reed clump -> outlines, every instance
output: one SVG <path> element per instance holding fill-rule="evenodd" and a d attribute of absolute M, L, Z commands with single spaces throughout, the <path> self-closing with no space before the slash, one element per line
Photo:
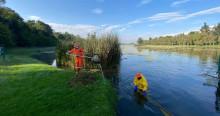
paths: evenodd
<path fill-rule="evenodd" d="M 107 68 L 107 67 L 111 67 L 118 64 L 120 60 L 121 52 L 120 44 L 118 35 L 113 33 L 107 33 L 99 36 L 96 36 L 96 34 L 89 34 L 87 38 L 80 38 L 82 37 L 72 35 L 67 38 L 64 37 L 59 39 L 58 40 L 56 51 L 56 58 L 58 66 L 63 67 L 72 67 L 74 62 L 74 60 L 73 56 L 70 56 L 66 55 L 66 52 L 72 48 L 75 42 L 76 43 L 80 43 L 80 45 L 83 49 L 84 47 L 85 54 L 86 56 L 90 56 L 91 57 L 95 55 L 98 55 L 100 59 L 102 67 Z M 93 68 L 95 65 L 89 60 L 91 59 L 85 59 L 86 64 L 85 67 L 88 68 Z"/>

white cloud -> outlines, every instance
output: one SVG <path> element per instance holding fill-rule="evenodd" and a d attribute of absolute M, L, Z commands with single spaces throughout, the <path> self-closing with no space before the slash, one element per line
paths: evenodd
<path fill-rule="evenodd" d="M 83 37 L 87 37 L 87 34 L 90 33 L 96 32 L 97 33 L 102 33 L 118 31 L 121 32 L 127 29 L 127 28 L 124 27 L 120 25 L 106 25 L 106 24 L 98 26 L 92 25 L 80 24 L 72 25 L 62 24 L 52 23 L 48 23 L 55 32 L 60 32 L 64 33 L 67 32 L 75 35 L 79 35 Z"/>
<path fill-rule="evenodd" d="M 92 13 L 97 14 L 98 14 L 98 15 L 103 13 L 103 10 L 99 8 L 96 8 L 92 10 Z"/>
<path fill-rule="evenodd" d="M 139 18 L 141 19 L 136 19 L 132 21 L 128 22 L 128 25 L 139 24 L 144 22 L 149 18 Z"/>
<path fill-rule="evenodd" d="M 121 25 L 109 25 L 111 26 L 107 26 L 107 27 L 103 29 L 103 32 L 110 32 L 118 30 L 121 28 Z"/>
<path fill-rule="evenodd" d="M 172 18 L 181 17 L 182 15 L 178 12 L 169 12 L 167 13 L 159 13 L 154 15 L 150 17 L 148 17 L 136 19 L 125 24 L 121 24 L 120 27 L 116 27 L 119 28 L 120 28 L 120 30 L 124 30 L 123 31 L 127 29 L 129 27 L 136 24 L 140 24 L 148 21 L 155 21 L 164 20 L 168 20 Z M 155 26 L 153 25 L 155 24 L 151 24 L 147 26 L 152 27 Z M 126 29 L 121 29 L 123 28 L 124 28 Z"/>
<path fill-rule="evenodd" d="M 184 14 L 186 15 L 180 17 L 176 17 L 172 19 L 168 20 L 168 22 L 171 22 L 181 20 L 192 18 L 197 16 L 208 15 L 213 14 L 220 13 L 220 6 L 218 7 L 212 8 L 200 11 L 188 14 Z"/>
<path fill-rule="evenodd" d="M 158 13 L 150 17 L 147 18 L 151 21 L 161 21 L 163 20 L 169 23 L 172 22 L 180 20 L 183 20 L 199 16 L 214 14 L 220 13 L 220 6 L 218 7 L 212 8 L 204 10 L 203 10 L 196 12 L 185 14 L 183 14 L 179 12 L 172 12 L 162 13 Z M 142 22 L 140 21 L 138 21 L 141 22 L 142 24 L 143 20 Z"/>
<path fill-rule="evenodd" d="M 81 24 L 71 25 L 61 24 L 53 23 L 49 23 L 49 24 L 54 31 L 57 32 L 63 32 L 61 33 L 67 32 L 72 34 L 79 35 L 83 37 L 86 37 L 88 33 L 96 32 L 99 28 L 98 26 L 90 25 Z"/>
<path fill-rule="evenodd" d="M 183 16 L 178 12 L 168 12 L 166 13 L 159 13 L 154 15 L 150 17 L 149 16 L 149 20 L 154 21 L 167 20 L 174 18 L 178 18 Z"/>
<path fill-rule="evenodd" d="M 122 25 L 117 24 L 119 25 L 108 25 L 101 29 L 100 31 L 101 33 L 110 32 L 122 32 L 128 29 L 129 25 L 124 25 L 120 24 Z"/>
<path fill-rule="evenodd" d="M 102 24 L 101 27 L 106 27 L 110 25 L 107 24 Z"/>
<path fill-rule="evenodd" d="M 198 16 L 208 15 L 213 14 L 220 13 L 220 6 L 218 7 L 212 8 L 196 12 L 187 14 L 185 14 L 175 11 L 176 12 L 172 12 L 158 13 L 152 16 L 143 18 L 136 19 L 127 23 L 127 24 L 124 25 L 126 26 L 131 26 L 131 25 L 144 23 L 150 21 L 164 21 L 168 23 L 176 21 L 181 20 L 192 18 Z M 154 25 L 149 25 L 149 27 L 151 27 Z"/>
<path fill-rule="evenodd" d="M 141 0 L 137 6 L 139 7 L 150 3 L 152 0 Z"/>
<path fill-rule="evenodd" d="M 128 29 L 126 27 L 122 27 L 124 28 L 119 29 L 119 32 L 122 32 Z"/>
<path fill-rule="evenodd" d="M 154 27 L 156 25 L 154 24 L 149 24 L 148 27 Z"/>
<path fill-rule="evenodd" d="M 174 1 L 171 5 L 171 6 L 175 6 L 189 2 L 191 0 L 176 0 L 178 1 Z"/>
<path fill-rule="evenodd" d="M 29 20 L 33 20 L 38 21 L 36 20 L 41 20 L 41 18 L 37 16 L 29 16 L 28 18 Z"/>
<path fill-rule="evenodd" d="M 178 12 L 168 12 L 166 13 L 159 13 L 154 15 L 150 17 L 149 16 L 149 20 L 154 21 L 167 20 L 174 18 L 178 18 L 183 16 Z"/>
<path fill-rule="evenodd" d="M 112 32 L 116 31 L 121 32 L 126 30 L 131 26 L 137 24 L 143 23 L 149 21 L 164 21 L 169 22 L 186 19 L 198 16 L 207 15 L 211 14 L 220 13 L 220 7 L 215 7 L 217 8 L 212 8 L 205 10 L 200 11 L 188 14 L 182 14 L 178 12 L 174 12 L 160 13 L 154 15 L 150 17 L 142 18 L 137 19 L 126 23 L 124 24 L 120 24 L 112 25 L 108 24 L 98 25 L 100 26 L 92 25 L 83 24 L 69 25 L 53 23 L 49 23 L 50 26 L 57 32 L 68 32 L 72 34 L 79 35 L 83 37 L 86 37 L 88 33 L 96 32 L 99 33 Z M 152 23 L 154 24 L 149 24 L 148 27 L 152 27 L 156 24 Z M 191 32 L 194 29 L 190 29 Z"/>

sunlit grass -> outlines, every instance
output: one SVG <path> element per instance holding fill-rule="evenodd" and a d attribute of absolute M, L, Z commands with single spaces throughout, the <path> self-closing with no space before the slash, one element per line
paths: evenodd
<path fill-rule="evenodd" d="M 50 66 L 50 65 L 43 64 L 39 61 L 31 58 L 29 53 L 20 55 L 10 53 L 16 53 L 16 49 L 7 54 L 11 56 L 17 57 L 16 59 L 8 57 L 8 60 L 11 61 L 10 65 L 0 65 L 0 116 L 59 116 L 72 116 L 87 115 L 91 116 L 104 115 L 108 115 L 110 116 L 115 115 L 114 105 L 115 101 L 115 95 L 113 90 L 109 82 L 104 82 L 100 75 L 96 73 L 93 75 L 97 78 L 97 82 L 84 86 L 77 86 L 71 87 L 69 84 L 70 80 L 75 77 L 75 73 L 71 70 L 65 70 Z M 27 51 L 34 52 L 29 50 Z"/>

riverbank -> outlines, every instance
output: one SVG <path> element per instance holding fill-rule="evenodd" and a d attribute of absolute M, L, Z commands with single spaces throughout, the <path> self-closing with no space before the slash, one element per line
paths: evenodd
<path fill-rule="evenodd" d="M 5 116 L 22 116 L 26 115 L 47 116 L 59 116 L 66 115 L 64 116 L 81 115 L 90 115 L 94 116 L 99 115 L 107 115 L 112 116 L 116 115 L 115 108 L 116 94 L 111 85 L 107 80 L 103 80 L 100 74 L 94 72 L 92 75 L 96 79 L 91 83 L 87 83 L 85 86 L 80 83 L 72 83 L 75 78 L 75 73 L 71 70 L 65 70 L 54 67 L 43 63 L 43 62 L 33 58 L 32 55 L 40 52 L 45 51 L 53 50 L 55 48 L 32 48 L 30 49 L 20 48 L 18 49 L 11 49 L 7 51 L 6 61 L 0 60 L 0 92 L 1 90 L 0 99 L 0 115 Z"/>
<path fill-rule="evenodd" d="M 220 45 L 215 45 L 205 46 L 191 45 L 190 46 L 184 45 L 172 45 L 174 46 L 170 45 L 135 45 L 139 48 L 144 49 L 159 49 L 166 50 L 173 49 L 177 49 L 182 48 L 180 49 L 185 48 L 197 48 L 202 49 L 209 48 L 216 49 L 220 49 Z"/>

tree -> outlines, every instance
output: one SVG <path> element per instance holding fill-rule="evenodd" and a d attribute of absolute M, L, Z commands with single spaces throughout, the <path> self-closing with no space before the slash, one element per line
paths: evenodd
<path fill-rule="evenodd" d="M 27 20 L 27 24 L 26 22 L 28 28 L 29 28 L 31 35 L 28 35 L 32 38 L 31 42 L 32 41 L 33 46 L 51 46 L 55 45 L 56 41 L 55 37 L 53 33 L 53 31 L 49 25 L 44 23 L 41 21 L 37 21 L 29 20 L 28 22 Z"/>
<path fill-rule="evenodd" d="M 218 24 L 216 24 L 218 25 L 214 27 L 214 33 L 213 31 L 214 35 L 219 36 L 220 36 L 220 23 Z"/>
<path fill-rule="evenodd" d="M 0 24 L 0 41 L 1 45 L 0 46 L 2 46 L 2 45 L 6 47 L 10 47 L 14 46 L 14 41 L 12 39 L 12 34 L 9 28 L 5 25 L 1 23 Z"/>
<path fill-rule="evenodd" d="M 10 31 L 12 40 L 15 45 L 20 47 L 39 46 L 54 46 L 56 43 L 56 39 L 53 34 L 53 31 L 49 25 L 44 23 L 40 21 L 30 21 L 24 22 L 20 15 L 13 10 L 9 8 L 5 7 L 0 7 L 0 23 L 1 23 L 7 27 Z"/>
<path fill-rule="evenodd" d="M 143 39 L 140 37 L 139 36 L 137 43 L 140 44 L 138 45 L 143 44 Z"/>
<path fill-rule="evenodd" d="M 200 30 L 202 33 L 206 33 L 210 32 L 210 29 L 206 22 L 205 22 L 203 26 L 202 26 Z"/>
<path fill-rule="evenodd" d="M 0 6 L 6 3 L 6 1 L 4 0 L 0 0 Z"/>
<path fill-rule="evenodd" d="M 24 44 L 25 40 L 24 42 L 25 37 L 22 37 L 22 32 L 24 28 L 25 23 L 24 23 L 22 18 L 21 18 L 19 14 L 18 14 L 13 10 L 9 8 L 5 7 L 0 7 L 0 22 L 8 26 L 12 33 L 12 37 L 13 37 L 15 42 L 17 46 L 25 46 L 25 42 Z"/>
<path fill-rule="evenodd" d="M 195 31 L 188 34 L 180 34 L 173 36 L 164 36 L 156 37 L 152 39 L 146 40 L 144 42 L 145 44 L 154 45 L 216 45 L 220 44 L 220 23 L 212 29 L 205 23 L 203 23 L 205 24 L 201 27 L 200 32 Z"/>

